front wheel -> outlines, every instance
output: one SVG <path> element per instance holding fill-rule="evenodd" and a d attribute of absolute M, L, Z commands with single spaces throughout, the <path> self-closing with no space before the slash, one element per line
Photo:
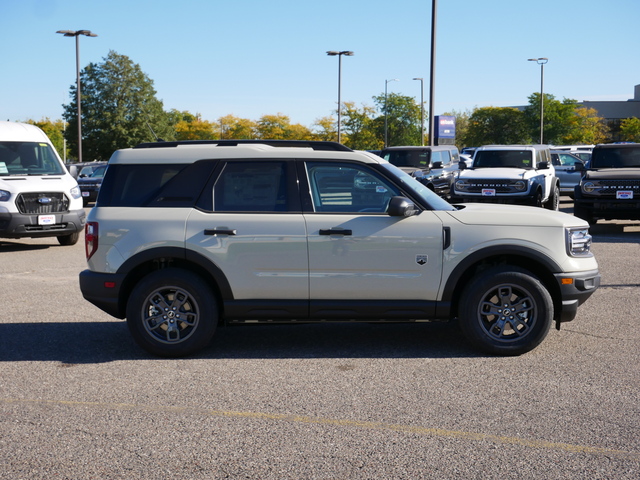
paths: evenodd
<path fill-rule="evenodd" d="M 81 233 L 77 232 L 68 235 L 58 236 L 57 239 L 60 245 L 65 246 L 69 246 L 74 245 L 78 242 L 80 234 Z"/>
<path fill-rule="evenodd" d="M 539 280 L 527 271 L 516 267 L 500 266 L 486 270 L 474 278 L 465 289 L 461 298 L 459 312 L 460 327 L 467 338 L 474 346 L 487 353 L 505 355 L 520 355 L 537 347 L 547 335 L 553 319 L 553 304 L 550 294 Z"/>
<path fill-rule="evenodd" d="M 178 357 L 195 353 L 209 344 L 217 327 L 218 311 L 216 297 L 209 285 L 199 276 L 189 271 L 172 268 L 154 271 L 142 279 L 134 288 L 127 304 L 126 314 L 128 327 L 136 343 L 148 352 L 162 357 Z"/>

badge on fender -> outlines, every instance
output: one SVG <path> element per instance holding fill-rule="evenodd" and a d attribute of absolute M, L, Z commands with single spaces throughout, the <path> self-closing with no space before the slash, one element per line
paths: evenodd
<path fill-rule="evenodd" d="M 422 266 L 423 265 L 427 264 L 428 260 L 428 255 L 416 255 L 416 263 Z"/>

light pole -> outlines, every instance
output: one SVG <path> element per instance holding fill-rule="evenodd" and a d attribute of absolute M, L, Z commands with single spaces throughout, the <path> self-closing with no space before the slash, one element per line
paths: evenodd
<path fill-rule="evenodd" d="M 78 163 L 82 162 L 82 140 L 81 117 L 81 86 L 80 77 L 79 54 L 79 36 L 84 35 L 90 37 L 97 37 L 97 35 L 88 30 L 80 30 L 76 31 L 68 30 L 60 30 L 55 33 L 62 34 L 67 37 L 75 37 L 76 41 L 76 58 L 77 96 L 78 131 Z"/>
<path fill-rule="evenodd" d="M 337 139 L 338 143 L 342 142 L 341 141 L 341 59 L 343 55 L 350 56 L 354 55 L 354 51 L 326 51 L 327 55 L 332 56 L 339 56 L 338 77 L 338 106 Z"/>
<path fill-rule="evenodd" d="M 385 90 L 384 113 L 384 147 L 386 148 L 388 144 L 388 122 L 387 93 L 387 86 L 389 82 L 395 81 L 399 81 L 399 79 L 387 79 L 389 80 L 385 80 Z"/>
<path fill-rule="evenodd" d="M 424 146 L 424 79 L 419 77 L 417 78 L 413 78 L 413 80 L 419 80 L 421 83 L 421 145 Z"/>
<path fill-rule="evenodd" d="M 534 61 L 538 63 L 541 67 L 541 76 L 540 99 L 540 144 L 543 144 L 543 136 L 544 114 L 544 69 L 544 65 L 548 62 L 548 58 L 542 57 L 540 58 L 532 58 L 527 61 Z"/>

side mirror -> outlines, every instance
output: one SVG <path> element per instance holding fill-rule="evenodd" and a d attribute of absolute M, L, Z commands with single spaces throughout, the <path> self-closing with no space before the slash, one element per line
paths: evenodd
<path fill-rule="evenodd" d="M 466 162 L 461 160 L 460 162 L 459 160 L 458 166 L 459 170 L 463 170 L 467 168 L 466 166 Z"/>
<path fill-rule="evenodd" d="M 549 162 L 545 161 L 543 161 L 538 164 L 538 169 L 548 169 L 549 167 Z"/>
<path fill-rule="evenodd" d="M 433 162 L 433 165 L 432 163 L 431 168 L 435 169 L 439 169 L 443 168 L 443 166 L 442 161 L 435 161 L 437 162 Z"/>
<path fill-rule="evenodd" d="M 394 216 L 407 217 L 415 215 L 418 211 L 414 203 L 406 197 L 397 196 L 391 198 L 389 204 L 387 212 L 390 216 Z"/>
<path fill-rule="evenodd" d="M 585 171 L 586 169 L 584 163 L 580 162 L 575 162 L 574 166 L 576 171 Z"/>

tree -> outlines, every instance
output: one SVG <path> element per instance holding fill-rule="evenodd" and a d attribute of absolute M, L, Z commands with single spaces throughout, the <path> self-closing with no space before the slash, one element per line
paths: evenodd
<path fill-rule="evenodd" d="M 264 115 L 258 121 L 256 127 L 258 138 L 263 139 L 284 139 L 311 140 L 313 136 L 311 131 L 306 127 L 299 124 L 291 124 L 289 117 L 281 113 L 274 115 Z"/>
<path fill-rule="evenodd" d="M 363 105 L 361 109 L 357 108 L 353 102 L 345 102 L 343 109 L 343 126 L 345 133 L 345 145 L 353 149 L 360 150 L 380 150 L 383 146 L 383 137 L 377 134 L 376 129 L 377 126 L 374 119 L 375 112 L 375 108 Z"/>
<path fill-rule="evenodd" d="M 387 119 L 387 125 L 388 145 L 420 145 L 421 141 L 421 109 L 414 97 L 404 96 L 395 93 L 391 93 L 386 96 L 383 94 L 377 97 L 373 97 L 375 102 L 382 114 L 375 122 L 378 132 L 379 137 L 384 140 L 384 136 L 385 112 Z"/>
<path fill-rule="evenodd" d="M 568 134 L 562 138 L 562 144 L 568 145 L 581 144 L 594 144 L 606 142 L 609 136 L 609 128 L 603 118 L 597 116 L 597 112 L 594 108 L 580 107 L 574 110 L 574 116 Z"/>
<path fill-rule="evenodd" d="M 452 112 L 447 112 L 442 115 L 453 116 L 456 118 L 456 135 L 455 144 L 460 148 L 468 146 L 476 146 L 474 145 L 469 145 L 464 142 L 464 140 L 466 137 L 469 126 L 469 122 L 472 112 L 468 110 L 463 112 L 459 112 L 455 110 L 450 111 Z"/>
<path fill-rule="evenodd" d="M 48 136 L 61 159 L 66 159 L 64 138 L 65 124 L 62 120 L 51 121 L 49 118 L 44 118 L 39 121 L 27 120 L 27 123 L 37 126 Z"/>
<path fill-rule="evenodd" d="M 152 80 L 134 63 L 126 56 L 110 51 L 101 64 L 91 63 L 81 71 L 82 102 L 83 158 L 89 160 L 108 160 L 114 150 L 134 146 L 139 143 L 159 139 L 170 140 L 174 138 L 174 133 L 161 101 L 157 99 Z M 73 84 L 70 89 L 72 99 L 71 103 L 64 106 L 64 118 L 69 123 L 65 135 L 72 155 L 77 155 L 77 89 Z"/>
<path fill-rule="evenodd" d="M 577 101 L 572 99 L 565 99 L 561 102 L 555 99 L 555 96 L 550 94 L 544 94 L 544 109 L 543 113 L 544 117 L 543 130 L 544 128 L 543 142 L 547 144 L 562 144 L 565 137 L 569 136 L 574 122 L 575 111 L 578 106 Z M 533 93 L 529 98 L 529 104 L 524 110 L 524 116 L 528 126 L 532 138 L 540 139 L 540 93 Z"/>
<path fill-rule="evenodd" d="M 621 137 L 623 141 L 636 142 L 640 142 L 640 119 L 634 117 L 628 118 L 622 121 L 621 125 L 620 130 Z"/>
<path fill-rule="evenodd" d="M 314 139 L 318 140 L 327 141 L 337 141 L 337 132 L 336 119 L 331 116 L 326 116 L 320 118 L 316 120 L 313 126 L 316 129 L 313 131 Z"/>
<path fill-rule="evenodd" d="M 515 108 L 505 107 L 485 107 L 483 108 L 475 109 L 469 118 L 467 131 L 465 135 L 462 139 L 463 144 L 469 146 L 479 146 L 489 144 L 508 144 L 531 143 L 531 138 L 528 131 L 523 112 Z"/>
<path fill-rule="evenodd" d="M 222 139 L 252 139 L 256 138 L 257 125 L 256 122 L 231 115 L 227 115 L 218 119 L 221 131 L 219 137 Z"/>

